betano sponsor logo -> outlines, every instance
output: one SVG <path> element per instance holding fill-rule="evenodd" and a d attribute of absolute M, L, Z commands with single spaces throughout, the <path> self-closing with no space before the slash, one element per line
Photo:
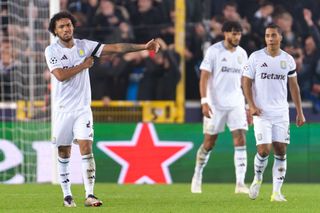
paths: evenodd
<path fill-rule="evenodd" d="M 221 68 L 221 72 L 236 73 L 241 73 L 241 69 L 233 68 L 224 66 Z"/>
<path fill-rule="evenodd" d="M 286 75 L 280 74 L 272 74 L 274 73 L 270 74 L 266 73 L 261 73 L 261 79 L 265 79 L 278 80 L 284 80 L 286 79 Z"/>

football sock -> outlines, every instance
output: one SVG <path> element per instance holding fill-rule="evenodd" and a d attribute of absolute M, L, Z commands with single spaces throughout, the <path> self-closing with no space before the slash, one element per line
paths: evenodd
<path fill-rule="evenodd" d="M 202 174 L 203 170 L 203 169 L 207 163 L 209 159 L 211 151 L 208 151 L 204 149 L 203 145 L 201 145 L 198 150 L 197 153 L 196 159 L 195 174 L 200 175 Z"/>
<path fill-rule="evenodd" d="M 69 162 L 70 158 L 64 158 L 58 157 L 58 167 L 60 179 L 60 183 L 63 193 L 64 197 L 68 196 L 68 195 L 72 196 L 71 189 L 71 184 L 69 178 Z"/>
<path fill-rule="evenodd" d="M 272 173 L 273 173 L 273 193 L 280 193 L 281 189 L 282 186 L 285 178 L 287 167 L 286 155 L 281 156 L 279 155 L 274 155 L 274 161 Z"/>
<path fill-rule="evenodd" d="M 262 157 L 257 153 L 255 156 L 254 162 L 254 166 L 255 178 L 257 181 L 262 181 L 264 171 L 267 166 L 268 162 L 268 157 L 270 156 Z"/>
<path fill-rule="evenodd" d="M 91 154 L 85 155 L 82 156 L 82 172 L 85 189 L 86 195 L 87 198 L 91 193 L 93 196 L 93 192 L 95 180 L 95 175 L 96 167 L 94 158 L 92 152 Z"/>
<path fill-rule="evenodd" d="M 236 177 L 236 183 L 239 184 L 243 185 L 244 184 L 245 176 L 247 168 L 247 157 L 246 146 L 238 146 L 236 147 L 235 148 L 234 157 L 234 161 Z"/>

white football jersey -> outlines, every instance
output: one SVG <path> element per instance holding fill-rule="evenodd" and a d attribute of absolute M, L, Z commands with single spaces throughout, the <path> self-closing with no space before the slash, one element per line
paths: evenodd
<path fill-rule="evenodd" d="M 89 75 L 89 69 L 86 69 L 67 80 L 62 82 L 58 81 L 54 76 L 52 79 L 52 91 L 53 101 L 52 106 L 54 110 L 65 112 L 69 112 L 86 108 L 90 108 L 91 100 L 91 89 Z M 55 69 L 60 68 L 65 69 L 70 68 L 76 66 L 80 64 L 88 57 L 92 54 L 95 48 L 101 45 L 95 55 L 95 56 L 99 57 L 102 51 L 103 46 L 97 42 L 83 39 L 84 40 L 74 39 L 74 46 L 71 48 L 67 48 L 62 45 L 57 38 L 57 40 L 46 48 L 45 53 L 46 61 L 51 73 Z"/>
<path fill-rule="evenodd" d="M 242 104 L 244 106 L 245 103 L 243 93 L 241 87 L 241 79 L 243 68 L 247 62 L 248 58 L 246 51 L 242 48 L 240 46 L 236 47 L 236 50 L 232 52 L 226 49 L 224 45 L 223 41 L 216 43 L 209 47 L 201 64 L 200 69 L 210 72 L 211 74 L 207 84 L 207 96 L 209 104 L 214 105 L 215 108 L 220 109 L 230 109 L 234 107 Z"/>
<path fill-rule="evenodd" d="M 294 77 L 297 75 L 295 71 L 296 67 L 296 64 L 292 56 L 282 50 L 278 56 L 273 57 L 268 54 L 266 48 L 254 52 L 250 55 L 247 66 L 245 66 L 243 75 L 253 80 L 252 88 L 253 98 L 256 106 L 262 110 L 262 115 L 267 116 L 277 116 L 282 115 L 288 111 L 287 93 L 287 83 L 288 77 Z"/>

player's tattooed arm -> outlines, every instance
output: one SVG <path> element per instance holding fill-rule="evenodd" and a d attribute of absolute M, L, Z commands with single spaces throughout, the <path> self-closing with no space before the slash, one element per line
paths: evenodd
<path fill-rule="evenodd" d="M 151 50 L 156 52 L 159 50 L 160 46 L 160 44 L 154 39 L 153 39 L 148 42 L 149 43 L 143 44 L 124 43 L 107 44 L 103 46 L 102 55 L 106 55 L 110 54 L 121 53 L 134 52 L 144 50 Z"/>
<path fill-rule="evenodd" d="M 93 57 L 88 57 L 80 64 L 79 65 L 68 68 L 62 69 L 64 68 L 58 68 L 53 70 L 52 73 L 56 78 L 58 81 L 62 82 L 68 80 L 72 77 L 86 69 L 91 67 L 93 65 L 94 61 Z"/>

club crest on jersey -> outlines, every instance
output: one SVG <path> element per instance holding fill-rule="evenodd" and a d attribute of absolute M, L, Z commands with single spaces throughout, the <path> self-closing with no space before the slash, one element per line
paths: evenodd
<path fill-rule="evenodd" d="M 243 60 L 243 57 L 242 56 L 238 56 L 237 59 L 238 63 L 241 64 L 242 64 Z"/>
<path fill-rule="evenodd" d="M 85 53 L 83 49 L 80 49 L 79 48 L 78 53 L 80 57 L 84 57 L 85 55 Z"/>
<path fill-rule="evenodd" d="M 280 66 L 282 69 L 286 69 L 287 66 L 286 61 L 280 61 Z"/>

